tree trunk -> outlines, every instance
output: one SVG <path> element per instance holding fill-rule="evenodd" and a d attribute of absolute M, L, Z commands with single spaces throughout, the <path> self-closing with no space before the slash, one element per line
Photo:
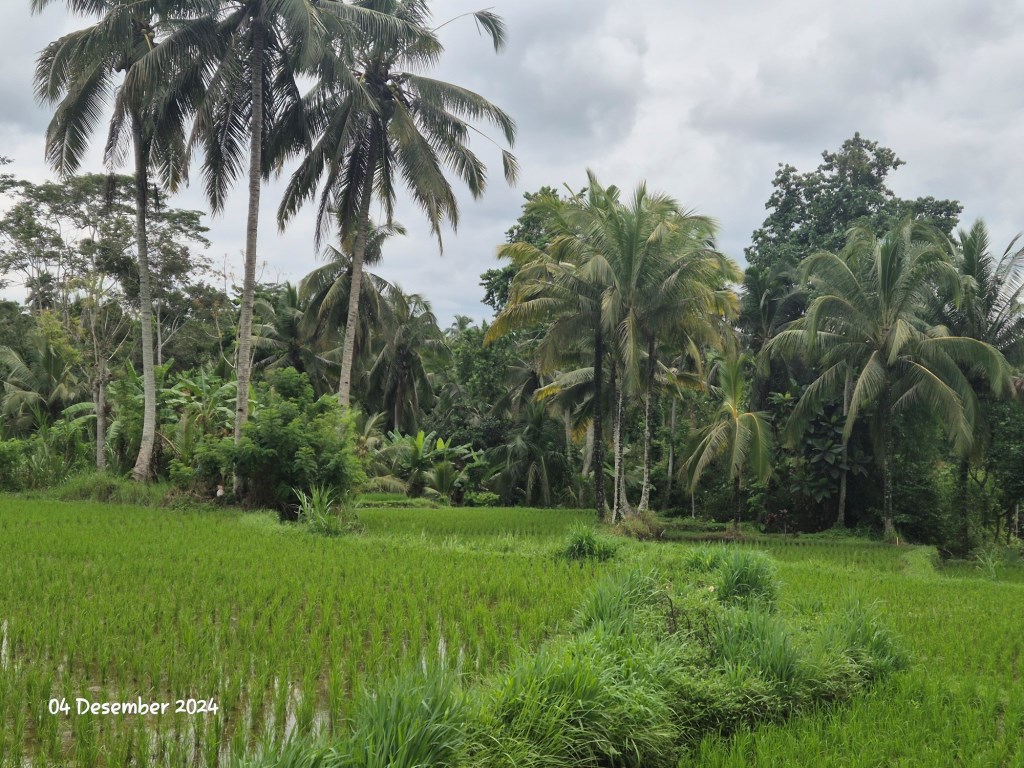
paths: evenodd
<path fill-rule="evenodd" d="M 970 551 L 969 504 L 969 459 L 961 458 L 958 465 L 957 484 L 957 497 L 959 508 L 959 531 L 958 554 L 962 557 L 966 557 Z"/>
<path fill-rule="evenodd" d="M 742 507 L 741 482 L 741 477 L 738 472 L 733 485 L 734 507 L 735 511 L 734 524 L 734 531 L 739 532 L 740 528 Z"/>
<path fill-rule="evenodd" d="M 613 476 L 613 493 L 611 519 L 613 525 L 620 518 L 621 510 L 620 478 L 619 465 L 620 458 L 619 445 L 620 438 L 618 398 L 618 374 L 616 365 L 613 363 L 610 373 L 610 386 L 612 397 L 612 408 Z"/>
<path fill-rule="evenodd" d="M 616 406 L 614 434 L 615 459 L 614 463 L 615 479 L 615 501 L 613 515 L 613 522 L 633 514 L 627 498 L 624 465 L 624 438 L 623 431 L 625 391 L 624 382 L 621 376 L 616 393 Z"/>
<path fill-rule="evenodd" d="M 888 401 L 888 392 L 883 396 L 882 413 L 883 466 L 884 488 L 883 519 L 884 533 L 885 540 L 890 543 L 896 541 L 893 512 L 893 432 L 891 420 L 891 414 Z"/>
<path fill-rule="evenodd" d="M 156 384 L 155 380 L 152 306 L 152 295 L 148 254 L 147 215 L 147 189 L 148 151 L 140 117 L 136 112 L 131 115 L 135 165 L 136 225 L 136 239 L 139 279 L 140 321 L 141 329 L 144 400 L 143 426 L 139 452 L 132 472 L 133 480 L 144 482 L 149 480 L 156 438 Z"/>
<path fill-rule="evenodd" d="M 652 456 L 652 435 L 653 431 L 652 418 L 653 402 L 655 394 L 654 386 L 656 362 L 655 357 L 655 342 L 653 337 L 649 339 L 648 350 L 648 364 L 646 388 L 645 417 L 644 452 L 643 479 L 641 497 L 636 511 L 641 514 L 648 511 L 651 483 L 650 479 Z"/>
<path fill-rule="evenodd" d="M 348 311 L 346 323 L 341 372 L 339 383 L 339 398 L 342 405 L 347 408 L 350 404 L 351 390 L 351 377 L 354 355 L 363 269 L 369 226 L 369 211 L 372 200 L 373 184 L 376 168 L 375 159 L 376 147 L 372 139 L 369 149 L 370 158 L 368 174 L 361 192 L 358 226 L 353 250 Z"/>
<path fill-rule="evenodd" d="M 587 429 L 581 459 L 582 463 L 581 470 L 581 476 L 585 476 L 592 471 L 593 463 L 593 456 L 594 438 L 593 423 Z"/>
<path fill-rule="evenodd" d="M 249 402 L 248 398 L 252 363 L 252 332 L 260 198 L 261 194 L 264 109 L 263 80 L 265 33 L 257 20 L 253 26 L 253 34 L 251 66 L 252 80 L 252 110 L 250 123 L 250 159 L 248 189 L 248 204 L 243 284 L 238 334 L 236 365 L 236 379 L 237 385 L 234 439 L 236 445 L 241 441 L 242 429 L 248 418 Z M 236 473 L 233 479 L 233 490 L 237 496 L 241 490 L 241 477 Z"/>
<path fill-rule="evenodd" d="M 575 471 L 575 463 L 573 459 L 574 446 L 572 432 L 571 414 L 569 410 L 565 410 L 562 415 L 563 421 L 566 445 L 565 450 L 565 455 L 567 464 L 568 474 L 575 488 L 577 477 Z"/>
<path fill-rule="evenodd" d="M 594 368 L 593 447 L 592 459 L 594 478 L 595 504 L 598 518 L 603 519 L 607 513 L 604 477 L 603 473 L 604 465 L 604 443 L 602 423 L 603 409 L 602 389 L 603 385 L 603 339 L 599 316 L 595 330 L 594 349 Z"/>
<path fill-rule="evenodd" d="M 101 472 L 106 469 L 105 443 L 106 439 L 106 408 L 105 401 L 107 372 L 105 362 L 100 361 L 94 385 L 94 400 L 96 416 L 96 469 Z"/>
<path fill-rule="evenodd" d="M 663 508 L 667 511 L 671 497 L 674 468 L 674 445 L 676 426 L 677 404 L 677 400 L 674 396 L 672 399 L 669 432 L 668 453 L 666 483 L 666 490 Z"/>
<path fill-rule="evenodd" d="M 842 446 L 842 463 L 837 513 L 837 517 L 834 526 L 836 528 L 845 528 L 845 514 L 847 490 L 848 467 L 848 441 L 844 436 Z M 844 424 L 844 431 L 852 396 L 852 381 L 851 370 L 847 368 L 844 390 L 843 408 Z"/>

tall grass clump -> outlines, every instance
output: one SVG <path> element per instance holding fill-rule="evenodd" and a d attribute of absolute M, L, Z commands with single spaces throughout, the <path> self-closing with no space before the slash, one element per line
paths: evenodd
<path fill-rule="evenodd" d="M 882 624 L 875 606 L 866 606 L 857 600 L 849 600 L 823 628 L 822 635 L 826 646 L 850 659 L 866 682 L 873 682 L 905 668 L 909 665 L 909 656 L 889 629 Z"/>
<path fill-rule="evenodd" d="M 775 565 L 769 557 L 760 552 L 736 549 L 724 555 L 718 562 L 713 583 L 718 598 L 724 602 L 736 603 L 749 601 L 767 608 L 773 608 L 777 602 L 779 586 Z"/>
<path fill-rule="evenodd" d="M 776 615 L 759 610 L 743 610 L 731 609 L 723 615 L 717 632 L 716 643 L 719 659 L 729 673 L 742 677 L 743 672 L 752 672 L 776 688 L 783 699 L 782 705 L 792 707 L 802 698 L 803 688 L 808 679 L 806 661 L 795 643 L 790 627 Z"/>
<path fill-rule="evenodd" d="M 365 693 L 355 710 L 351 723 L 351 733 L 326 760 L 326 765 L 348 768 L 430 768 L 458 764 L 466 754 L 471 742 L 473 711 L 454 674 L 443 668 L 424 668 L 415 672 L 395 677 L 390 682 L 374 691 Z"/>
<path fill-rule="evenodd" d="M 717 570 L 725 558 L 727 553 L 724 547 L 697 546 L 686 550 L 681 560 L 681 567 L 685 573 L 694 574 L 706 574 Z"/>
<path fill-rule="evenodd" d="M 593 525 L 589 525 L 584 522 L 575 522 L 570 525 L 564 541 L 558 552 L 558 556 L 566 560 L 595 560 L 603 562 L 614 557 L 618 547 L 614 542 L 598 534 Z"/>
<path fill-rule="evenodd" d="M 489 734 L 473 764 L 497 766 L 564 766 L 587 765 L 630 766 L 673 766 L 679 732 L 666 688 L 673 665 L 671 655 L 664 646 L 596 628 L 563 643 L 551 644 L 513 668 L 498 684 L 487 707 L 489 721 L 484 724 Z"/>
<path fill-rule="evenodd" d="M 607 561 L 615 556 L 617 549 L 617 544 L 613 541 L 598 534 L 593 527 L 582 522 L 575 522 L 570 527 L 564 542 L 558 553 L 560 557 L 568 560 L 583 561 L 588 560 Z"/>
<path fill-rule="evenodd" d="M 600 624 L 613 631 L 620 631 L 627 627 L 637 625 L 638 614 L 645 609 L 649 609 L 657 602 L 657 586 L 655 574 L 649 571 L 630 570 L 606 578 L 596 584 L 585 597 L 577 615 L 577 627 L 584 632 Z"/>

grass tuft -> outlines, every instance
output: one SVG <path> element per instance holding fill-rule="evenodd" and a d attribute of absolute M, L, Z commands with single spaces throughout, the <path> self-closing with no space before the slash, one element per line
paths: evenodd
<path fill-rule="evenodd" d="M 558 553 L 564 559 L 577 561 L 594 560 L 602 562 L 612 559 L 615 555 L 618 548 L 617 543 L 598 534 L 593 527 L 582 522 L 576 522 L 570 526 L 564 543 Z"/>

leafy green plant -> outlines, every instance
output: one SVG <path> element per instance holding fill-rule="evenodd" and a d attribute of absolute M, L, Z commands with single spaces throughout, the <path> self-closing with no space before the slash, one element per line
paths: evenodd
<path fill-rule="evenodd" d="M 308 494 L 300 489 L 293 490 L 298 500 L 298 520 L 312 532 L 320 535 L 336 536 L 359 531 L 361 527 L 355 514 L 343 507 L 336 495 L 330 488 L 320 485 L 313 485 Z"/>

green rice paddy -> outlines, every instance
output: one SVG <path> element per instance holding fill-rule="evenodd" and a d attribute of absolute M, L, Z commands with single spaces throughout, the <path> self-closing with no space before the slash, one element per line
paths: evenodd
<path fill-rule="evenodd" d="M 610 563 L 578 565 L 552 556 L 567 528 L 586 514 L 551 510 L 361 509 L 364 535 L 329 540 L 280 526 L 269 516 L 218 511 L 179 511 L 0 497 L 0 766 L 228 765 L 231 757 L 294 734 L 317 734 L 339 729 L 355 692 L 401 669 L 445 655 L 474 677 L 493 672 L 566 627 L 586 590 L 608 571 L 641 561 L 671 573 L 689 544 L 630 544 Z M 849 703 L 731 736 L 705 738 L 680 765 L 1024 766 L 1024 695 L 1020 681 L 1024 584 L 963 570 L 954 574 L 934 572 L 928 550 L 806 537 L 772 539 L 762 545 L 779 561 L 781 611 L 809 615 L 841 605 L 852 596 L 873 603 L 914 658 L 910 669 Z M 76 714 L 76 701 L 131 702 L 170 702 L 169 711 L 155 715 Z M 178 699 L 216 703 L 216 713 L 174 713 Z"/>

